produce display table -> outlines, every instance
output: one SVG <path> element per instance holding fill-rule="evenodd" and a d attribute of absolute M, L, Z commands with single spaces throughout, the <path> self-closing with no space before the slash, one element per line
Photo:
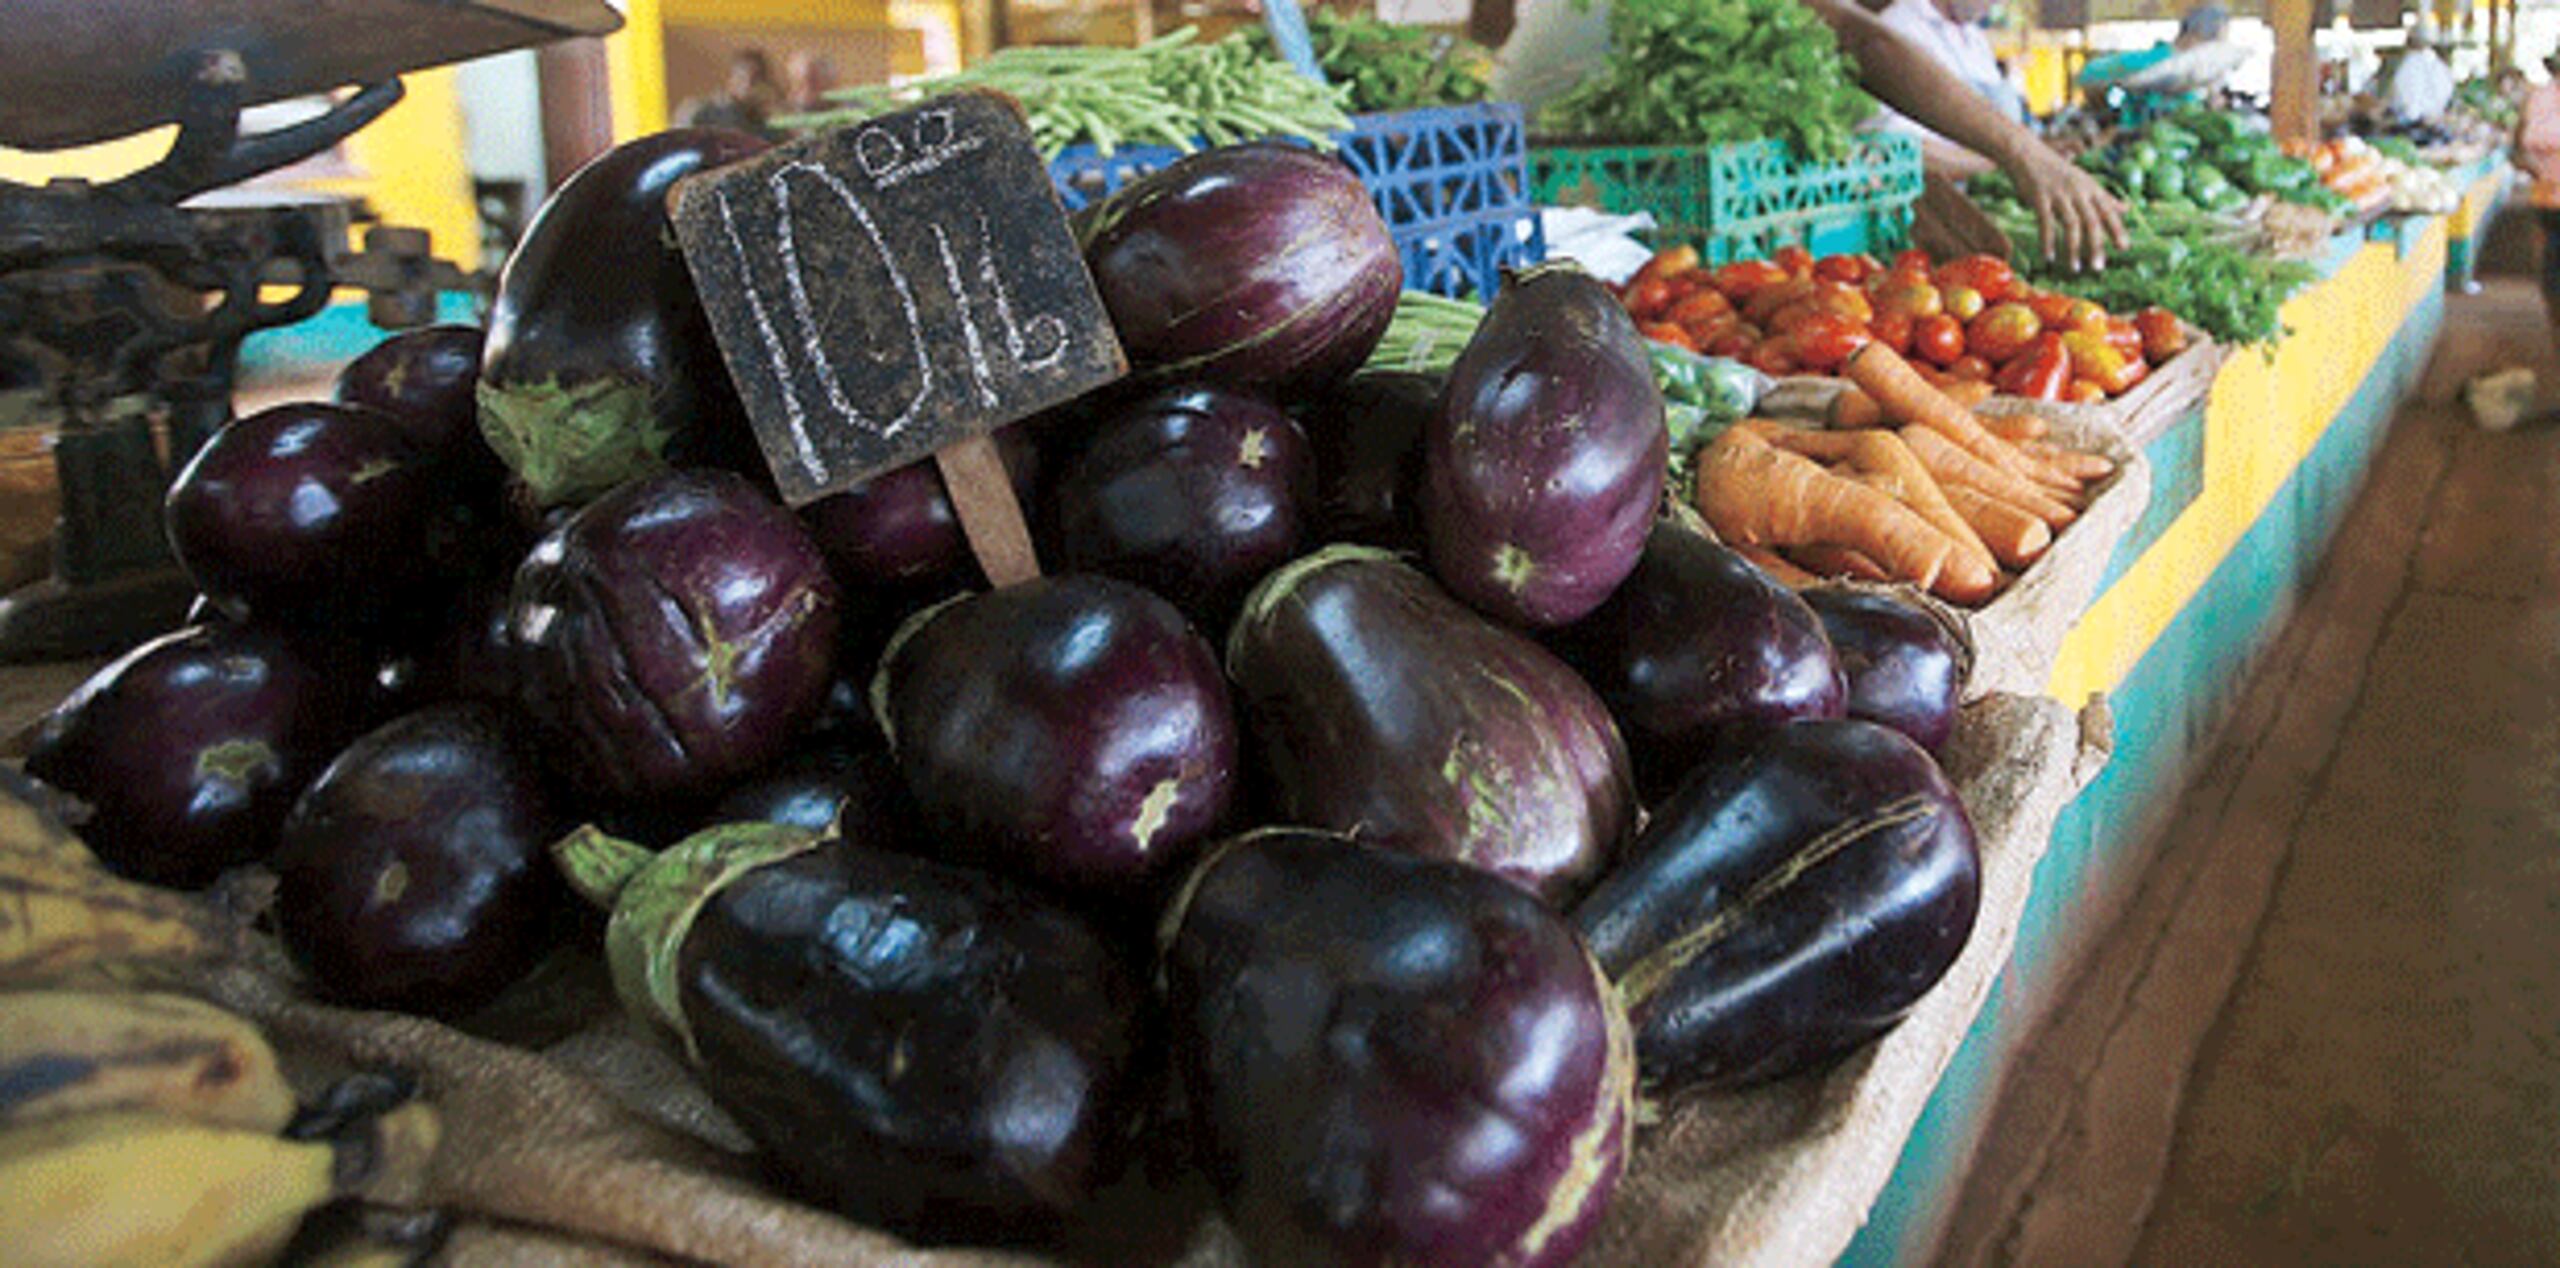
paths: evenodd
<path fill-rule="evenodd" d="M 2447 257 L 2448 287 L 2465 290 L 2473 285 L 2479 246 L 2493 220 L 2512 190 L 2514 169 L 2502 150 L 2450 172 L 2450 178 L 2463 194 L 2462 203 L 2447 220 Z"/>
<path fill-rule="evenodd" d="M 2271 351 L 2236 349 L 2221 364 L 2202 402 L 2143 443 L 2154 481 L 2149 508 L 2117 548 L 2095 600 L 2064 642 L 2048 688 L 2065 703 L 2105 692 L 2115 718 L 2113 759 L 2061 815 L 2016 933 L 2014 954 L 1902 1152 L 1898 1169 L 1840 1263 L 1877 1265 L 1922 1260 L 1954 1202 L 1994 1104 L 2009 1059 L 2090 940 L 2103 933 L 2148 859 L 2139 847 L 2164 823 L 2203 748 L 2235 702 L 2253 658 L 2277 634 L 2316 567 L 2398 405 L 2421 375 L 2443 317 L 2451 224 L 2434 217 L 2410 220 L 2395 242 L 2342 238 L 2322 263 L 2326 278 L 2290 300 L 2282 314 L 2291 333 Z M 2495 172 L 2474 179 L 2475 195 Z"/>

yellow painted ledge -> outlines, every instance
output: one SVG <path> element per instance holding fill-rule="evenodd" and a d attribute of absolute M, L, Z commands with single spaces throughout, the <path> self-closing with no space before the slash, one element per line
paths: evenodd
<path fill-rule="evenodd" d="M 2446 265 L 2447 225 L 2440 217 L 2410 240 L 2405 254 L 2388 242 L 2367 244 L 2338 274 L 2296 296 L 2281 313 L 2292 333 L 2279 342 L 2273 362 L 2257 352 L 2242 351 L 2229 359 L 2210 390 L 2204 421 L 2205 487 L 2167 531 L 2096 601 L 2064 642 L 2048 688 L 2058 699 L 2073 701 L 2117 687 L 2267 507 L 2345 407 L 2416 306 L 2442 281 Z"/>

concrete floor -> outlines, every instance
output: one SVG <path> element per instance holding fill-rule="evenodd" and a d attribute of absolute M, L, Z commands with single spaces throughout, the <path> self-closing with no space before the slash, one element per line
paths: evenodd
<path fill-rule="evenodd" d="M 2531 286 L 2497 279 L 2482 296 L 2454 296 L 2428 384 L 2397 421 L 2312 593 L 2251 682 L 2217 752 L 2188 791 L 2136 898 L 2016 1063 L 1940 1254 L 1945 1263 L 2227 1265 L 2560 1263 L 2560 429 L 2481 433 L 2450 398 L 2471 373 L 2522 363 L 2539 367 L 2547 396 L 2560 394 L 2560 372 Z"/>

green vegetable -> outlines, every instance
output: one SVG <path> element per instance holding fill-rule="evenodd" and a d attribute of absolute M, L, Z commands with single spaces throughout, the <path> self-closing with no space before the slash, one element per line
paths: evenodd
<path fill-rule="evenodd" d="M 2280 262 L 2259 254 L 2223 217 L 2155 202 L 2129 207 L 2126 225 L 2133 242 L 2129 249 L 2110 253 L 2105 271 L 2077 273 L 2062 262 L 2023 257 L 2014 264 L 2031 283 L 2092 300 L 2114 312 L 2130 313 L 2149 305 L 2163 306 L 2229 345 L 2268 344 L 2285 333 L 2279 312 L 2284 302 L 2320 276 L 2314 267 L 2300 262 Z M 1968 192 L 2014 241 L 2033 241 L 2037 221 L 2002 180 L 1977 177 Z"/>
<path fill-rule="evenodd" d="M 891 86 L 869 85 L 828 94 L 839 108 L 776 120 L 781 127 L 810 128 L 860 120 L 900 109 L 932 96 L 968 89 L 993 89 L 1022 103 L 1041 154 L 1052 159 L 1071 144 L 1087 143 L 1106 156 L 1125 144 L 1161 144 L 1189 153 L 1203 142 L 1213 146 L 1273 137 L 1292 137 L 1329 147 L 1331 136 L 1351 126 L 1342 106 L 1348 86 L 1318 84 L 1259 52 L 1241 35 L 1202 44 L 1188 26 L 1138 47 L 1007 48 L 958 73 Z"/>
<path fill-rule="evenodd" d="M 1610 52 L 1602 67 L 1548 105 L 1540 118 L 1545 129 L 1559 136 L 1627 144 L 1707 144 L 1777 138 L 1815 161 L 1834 161 L 1847 151 L 1854 129 L 1875 111 L 1875 102 L 1855 86 L 1854 74 L 1826 23 L 1799 0 L 1612 0 L 1608 16 Z"/>
<path fill-rule="evenodd" d="M 1330 79 L 1347 86 L 1349 107 L 1362 113 L 1478 103 L 1485 99 L 1493 55 L 1481 46 L 1460 38 L 1327 8 L 1313 7 L 1305 13 L 1317 61 Z M 1267 57 L 1279 56 L 1265 28 L 1251 27 L 1247 39 Z"/>

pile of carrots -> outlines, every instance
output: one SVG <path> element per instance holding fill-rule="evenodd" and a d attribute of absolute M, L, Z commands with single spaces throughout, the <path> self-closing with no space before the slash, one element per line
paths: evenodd
<path fill-rule="evenodd" d="M 1766 419 L 1744 419 L 1716 438 L 1697 458 L 1696 506 L 1724 541 L 1791 585 L 1808 585 L 1831 576 L 1914 583 L 1951 602 L 1980 606 L 2036 561 L 2086 506 L 2094 485 L 2113 472 L 2112 462 L 2047 442 L 2042 421 L 2030 415 L 1982 417 L 1926 379 L 1887 345 L 1870 342 L 1847 360 L 1843 371 L 1882 414 L 1876 426 L 1813 430 Z"/>

